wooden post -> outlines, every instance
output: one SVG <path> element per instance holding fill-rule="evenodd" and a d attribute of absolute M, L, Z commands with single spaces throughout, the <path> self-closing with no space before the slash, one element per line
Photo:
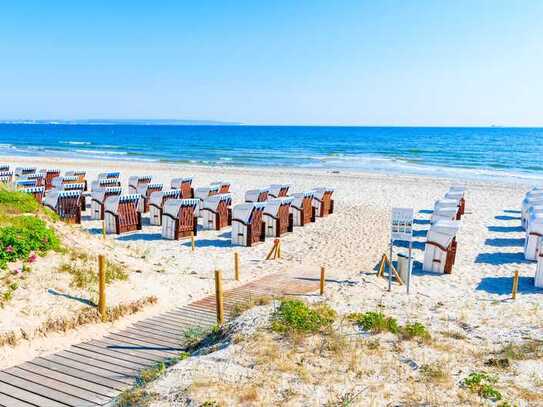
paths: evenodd
<path fill-rule="evenodd" d="M 320 273 L 320 295 L 322 296 L 324 293 L 325 275 L 325 267 L 323 266 L 321 266 Z"/>
<path fill-rule="evenodd" d="M 105 241 L 106 237 L 106 230 L 105 219 L 102 224 L 102 237 Z"/>
<path fill-rule="evenodd" d="M 519 274 L 518 269 L 516 272 L 515 270 L 514 276 L 512 290 L 512 299 L 514 300 L 516 299 L 517 289 L 518 291 Z"/>
<path fill-rule="evenodd" d="M 278 239 L 277 244 L 277 249 L 276 253 L 278 258 L 281 259 L 281 240 Z"/>
<path fill-rule="evenodd" d="M 195 241 L 194 232 L 191 232 L 191 246 L 193 253 L 195 250 Z"/>
<path fill-rule="evenodd" d="M 105 256 L 100 254 L 98 258 L 99 268 L 99 292 L 98 311 L 101 316 L 102 320 L 105 320 L 107 311 L 106 308 L 106 269 Z"/>
<path fill-rule="evenodd" d="M 223 297 L 222 276 L 222 272 L 219 270 L 215 270 L 215 277 L 216 299 L 216 309 L 217 323 L 220 325 L 224 324 L 224 308 Z"/>
<path fill-rule="evenodd" d="M 236 252 L 234 254 L 234 266 L 235 276 L 235 280 L 238 281 L 240 280 L 239 269 L 239 254 L 240 253 Z"/>

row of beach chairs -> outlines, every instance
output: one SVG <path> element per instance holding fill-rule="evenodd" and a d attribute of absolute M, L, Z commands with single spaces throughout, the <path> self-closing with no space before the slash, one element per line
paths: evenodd
<path fill-rule="evenodd" d="M 149 213 L 150 225 L 162 226 L 162 236 L 167 239 L 180 239 L 197 233 L 198 219 L 202 219 L 202 229 L 207 230 L 219 230 L 232 225 L 232 244 L 248 246 L 264 241 L 266 237 L 279 237 L 293 230 L 294 226 L 303 226 L 315 221 L 315 217 L 323 217 L 334 212 L 333 189 L 321 188 L 288 196 L 289 184 L 278 184 L 245 192 L 245 203 L 232 206 L 232 198 L 230 194 L 230 183 L 221 181 L 199 188 L 192 188 L 192 177 L 176 178 L 171 181 L 169 190 L 163 190 L 163 184 L 152 183 L 152 176 L 130 177 L 128 181 L 128 194 L 123 194 L 119 172 L 100 173 L 97 179 L 90 184 L 90 218 L 103 221 L 106 233 L 119 234 L 142 229 L 142 214 Z M 9 173 L 9 166 L 0 166 L 6 183 L 14 182 L 15 188 L 33 195 L 37 200 L 58 213 L 63 220 L 70 223 L 81 223 L 81 212 L 86 209 L 87 182 L 85 171 L 71 171 L 61 176 L 59 170 L 39 170 L 32 168 L 17 168 L 14 173 Z"/>
<path fill-rule="evenodd" d="M 457 245 L 456 235 L 459 229 L 459 222 L 465 211 L 465 189 L 462 187 L 451 187 L 442 199 L 437 200 L 434 205 L 434 209 L 431 220 L 431 226 L 428 231 L 424 254 L 423 271 L 443 274 L 450 274 L 454 265 L 456 257 Z"/>
<path fill-rule="evenodd" d="M 536 287 L 543 288 L 543 187 L 537 187 L 527 192 L 522 202 L 521 211 L 521 224 L 526 233 L 525 239 L 524 252 L 525 259 L 531 261 L 536 261 L 537 263 L 534 283 Z"/>

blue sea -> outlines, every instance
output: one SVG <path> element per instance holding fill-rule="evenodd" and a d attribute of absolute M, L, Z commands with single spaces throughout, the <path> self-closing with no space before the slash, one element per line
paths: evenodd
<path fill-rule="evenodd" d="M 342 171 L 373 171 L 394 174 L 398 173 L 470 178 L 511 179 L 535 182 L 543 180 L 543 128 L 486 128 L 372 127 L 313 127 L 291 126 L 200 125 L 56 124 L 0 124 L 0 155 L 53 156 L 126 160 L 138 160 L 230 166 L 255 166 L 313 168 Z"/>

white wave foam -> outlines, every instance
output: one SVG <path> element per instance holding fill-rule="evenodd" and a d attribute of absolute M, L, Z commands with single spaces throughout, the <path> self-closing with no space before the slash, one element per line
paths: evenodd
<path fill-rule="evenodd" d="M 62 144 L 75 145 L 89 145 L 93 144 L 91 142 L 83 141 L 61 141 L 58 143 Z"/>

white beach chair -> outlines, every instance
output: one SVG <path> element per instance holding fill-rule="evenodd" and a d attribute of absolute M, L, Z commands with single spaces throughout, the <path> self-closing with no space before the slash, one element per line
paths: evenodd
<path fill-rule="evenodd" d="M 279 198 L 269 199 L 266 203 L 263 215 L 263 219 L 265 223 L 266 236 L 279 238 L 284 234 L 293 231 L 293 215 L 290 208 L 294 198 L 292 197 L 283 197 Z"/>
<path fill-rule="evenodd" d="M 45 196 L 45 189 L 44 185 L 39 187 L 28 187 L 21 190 L 23 192 L 30 194 L 35 198 L 38 203 L 42 203 Z"/>
<path fill-rule="evenodd" d="M 162 217 L 164 205 L 168 200 L 173 199 L 181 199 L 182 191 L 181 189 L 174 189 L 167 191 L 156 191 L 151 193 L 149 201 L 150 220 L 150 224 L 153 225 L 160 226 L 162 223 Z"/>
<path fill-rule="evenodd" d="M 6 180 L 6 183 L 11 183 L 13 180 L 13 172 L 7 170 L 5 171 L 0 171 L 0 178 Z"/>
<path fill-rule="evenodd" d="M 524 230 L 527 228 L 527 223 L 529 215 L 529 207 L 534 206 L 543 205 L 543 190 L 533 190 L 528 192 L 522 202 L 521 213 L 521 224 Z"/>
<path fill-rule="evenodd" d="M 45 206 L 56 212 L 63 221 L 70 223 L 81 224 L 81 191 L 77 190 L 73 191 L 51 190 L 47 195 L 43 201 L 44 206 Z"/>
<path fill-rule="evenodd" d="M 457 245 L 456 241 L 456 237 L 459 227 L 458 221 L 448 220 L 440 220 L 431 226 L 428 231 L 424 254 L 423 271 L 428 272 L 450 274 L 455 261 Z"/>
<path fill-rule="evenodd" d="M 263 220 L 263 214 L 266 204 L 262 202 L 252 202 L 235 205 L 232 210 L 232 224 L 231 241 L 233 245 L 249 246 L 249 247 L 261 242 L 265 241 L 265 226 Z"/>
<path fill-rule="evenodd" d="M 91 192 L 98 191 L 101 189 L 106 188 L 110 188 L 115 187 L 120 188 L 121 186 L 121 181 L 115 178 L 102 178 L 104 179 L 99 179 L 91 182 Z"/>
<path fill-rule="evenodd" d="M 259 188 L 246 191 L 245 196 L 245 201 L 246 203 L 255 202 L 264 202 L 268 200 L 269 187 L 265 187 L 263 188 Z"/>
<path fill-rule="evenodd" d="M 63 189 L 62 186 L 63 184 L 78 183 L 79 181 L 79 177 L 75 176 L 57 176 L 51 180 L 51 184 L 53 188 L 59 189 Z"/>
<path fill-rule="evenodd" d="M 54 188 L 53 184 L 52 183 L 53 179 L 59 176 L 60 176 L 60 169 L 44 169 L 40 170 L 40 172 L 44 176 L 46 191 Z"/>
<path fill-rule="evenodd" d="M 464 191 L 453 191 L 449 190 L 445 195 L 445 199 L 448 199 L 456 201 L 458 209 L 457 220 L 460 220 L 462 215 L 464 215 L 465 211 L 465 196 Z"/>
<path fill-rule="evenodd" d="M 307 191 L 309 192 L 296 193 L 292 194 L 293 200 L 290 207 L 291 212 L 293 215 L 293 226 L 304 226 L 310 223 L 315 222 L 315 208 L 313 207 L 313 203 L 314 191 Z"/>
<path fill-rule="evenodd" d="M 104 205 L 104 220 L 106 231 L 106 233 L 120 234 L 133 231 L 140 230 L 142 226 L 141 221 L 141 213 L 137 211 L 138 203 L 142 199 L 140 194 L 130 194 L 128 195 L 121 195 L 111 196 L 106 199 Z"/>
<path fill-rule="evenodd" d="M 15 170 L 15 176 L 18 178 L 28 176 L 26 175 L 36 174 L 37 168 L 33 167 L 17 167 Z"/>
<path fill-rule="evenodd" d="M 542 288 L 543 288 L 543 241 L 540 245 L 538 252 L 537 263 L 536 272 L 534 277 L 534 281 L 535 287 Z"/>
<path fill-rule="evenodd" d="M 14 183 L 16 191 L 17 190 L 22 190 L 22 189 L 38 187 L 37 182 L 37 180 L 33 179 L 32 180 L 28 179 L 21 179 L 23 180 L 18 180 Z"/>
<path fill-rule="evenodd" d="M 171 240 L 178 240 L 182 238 L 197 234 L 197 222 L 199 207 L 199 200 L 195 199 L 170 199 L 164 204 L 162 218 L 162 237 Z"/>
<path fill-rule="evenodd" d="M 64 174 L 68 177 L 75 177 L 77 178 L 77 182 L 86 184 L 85 185 L 85 191 L 87 191 L 86 171 L 80 170 L 70 170 L 72 171 L 68 171 Z"/>
<path fill-rule="evenodd" d="M 55 188 L 52 190 L 71 191 L 78 191 L 81 193 L 80 198 L 81 210 L 85 212 L 86 206 L 86 198 L 83 192 L 84 192 L 85 188 L 85 184 L 83 183 L 68 183 L 64 184 L 61 184 L 59 188 Z"/>
<path fill-rule="evenodd" d="M 115 172 L 109 172 L 99 173 L 97 178 L 100 179 L 119 179 L 120 177 L 120 172 L 113 171 Z"/>
<path fill-rule="evenodd" d="M 221 194 L 229 193 L 231 184 L 229 182 L 221 181 L 216 181 L 209 184 L 212 186 L 218 186 L 219 188 L 218 193 Z"/>
<path fill-rule="evenodd" d="M 136 194 L 141 186 L 151 183 L 152 177 L 153 176 L 131 176 L 128 180 L 128 190 L 129 194 Z"/>
<path fill-rule="evenodd" d="M 288 193 L 290 186 L 289 184 L 273 184 L 268 187 L 268 195 L 273 198 L 277 198 L 284 197 L 288 196 Z"/>
<path fill-rule="evenodd" d="M 180 198 L 185 199 L 190 199 L 194 197 L 194 191 L 192 187 L 193 177 L 182 177 L 180 178 L 175 178 L 171 180 L 171 190 L 176 189 L 181 191 Z"/>
<path fill-rule="evenodd" d="M 98 220 L 104 220 L 104 206 L 106 199 L 112 196 L 120 196 L 122 192 L 122 188 L 118 187 L 104 187 L 91 192 L 91 219 Z"/>
<path fill-rule="evenodd" d="M 194 189 L 194 198 L 199 200 L 200 202 L 199 209 L 202 209 L 204 200 L 209 197 L 218 194 L 220 186 L 218 185 L 212 185 L 205 187 L 201 187 Z"/>
<path fill-rule="evenodd" d="M 138 211 L 146 214 L 149 210 L 150 197 L 153 192 L 163 191 L 163 184 L 159 183 L 144 183 L 138 187 L 137 193 L 141 195 L 143 199 L 139 203 Z"/>
<path fill-rule="evenodd" d="M 332 196 L 334 189 L 330 188 L 317 188 L 313 190 L 313 206 L 315 209 L 315 216 L 320 217 L 324 217 L 328 215 L 333 213 L 334 209 L 334 202 Z"/>
<path fill-rule="evenodd" d="M 0 172 L 5 172 L 10 170 L 10 166 L 6 164 L 0 164 Z"/>
<path fill-rule="evenodd" d="M 210 230 L 219 230 L 230 225 L 232 217 L 231 209 L 232 199 L 231 194 L 217 194 L 204 199 L 200 215 L 202 218 L 203 229 Z"/>
<path fill-rule="evenodd" d="M 543 213 L 533 213 L 529 218 L 527 222 L 525 242 L 524 249 L 524 255 L 526 260 L 537 261 L 539 249 L 543 240 Z"/>

